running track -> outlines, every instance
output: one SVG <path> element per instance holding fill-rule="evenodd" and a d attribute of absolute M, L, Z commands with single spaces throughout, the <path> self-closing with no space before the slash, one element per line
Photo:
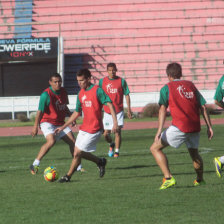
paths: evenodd
<path fill-rule="evenodd" d="M 19 136 L 30 135 L 30 134 L 32 130 L 32 126 L 28 126 L 26 127 L 14 127 L 0 128 L 0 136 Z M 147 122 L 145 121 L 143 122 L 126 122 L 124 126 L 123 130 L 133 130 L 144 129 L 157 128 L 158 126 L 158 121 Z M 224 124 L 224 119 L 222 118 L 218 118 L 216 119 L 211 119 L 213 125 L 214 124 Z M 171 123 L 171 121 L 166 121 L 164 127 L 168 127 Z M 72 128 L 73 132 L 77 132 L 78 131 L 78 127 L 74 127 Z M 202 119 L 201 124 L 204 125 L 205 125 L 204 121 Z M 40 130 L 38 134 L 42 134 Z"/>

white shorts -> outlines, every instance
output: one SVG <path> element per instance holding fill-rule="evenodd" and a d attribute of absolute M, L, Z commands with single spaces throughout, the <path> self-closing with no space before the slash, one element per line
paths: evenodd
<path fill-rule="evenodd" d="M 188 148 L 192 148 L 197 149 L 199 145 L 199 142 L 200 136 L 199 132 L 191 133 L 185 133 L 181 131 L 175 126 L 172 125 L 164 131 L 162 132 L 161 137 L 162 141 L 175 148 L 181 147 L 179 146 L 184 143 L 185 143 L 187 147 Z"/>
<path fill-rule="evenodd" d="M 75 145 L 79 150 L 87 152 L 94 152 L 96 149 L 96 145 L 100 138 L 102 134 L 102 130 L 99 131 L 93 134 L 79 130 L 79 132 L 76 139 Z"/>
<path fill-rule="evenodd" d="M 107 130 L 112 130 L 113 126 L 113 120 L 112 115 L 105 112 L 104 113 L 103 121 L 104 129 Z M 122 111 L 117 114 L 116 115 L 118 123 L 118 126 L 122 128 L 124 124 L 124 111 Z"/>
<path fill-rule="evenodd" d="M 52 124 L 47 122 L 44 122 L 40 124 L 41 131 L 42 131 L 46 139 L 46 136 L 49 134 L 54 134 L 55 129 L 61 126 L 56 126 Z M 64 136 L 68 134 L 70 131 L 71 133 L 71 129 L 68 127 L 67 126 L 64 130 L 59 133 L 60 134 L 55 135 L 55 139 L 56 141 L 60 139 Z"/>

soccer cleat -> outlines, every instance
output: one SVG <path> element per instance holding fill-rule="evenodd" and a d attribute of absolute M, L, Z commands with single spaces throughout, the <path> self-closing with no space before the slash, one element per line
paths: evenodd
<path fill-rule="evenodd" d="M 163 178 L 163 182 L 160 188 L 160 190 L 163 190 L 175 185 L 176 185 L 176 179 L 175 181 L 174 177 L 170 177 L 172 178 L 170 179 Z"/>
<path fill-rule="evenodd" d="M 100 173 L 100 177 L 102 178 L 104 176 L 105 172 L 105 168 L 107 161 L 105 158 L 100 158 L 98 165 L 98 166 Z"/>
<path fill-rule="evenodd" d="M 205 185 L 206 183 L 204 180 L 198 181 L 196 178 L 193 183 L 193 186 L 197 187 L 198 186 Z"/>
<path fill-rule="evenodd" d="M 219 157 L 215 157 L 214 160 L 215 167 L 216 169 L 216 173 L 219 178 L 223 177 L 222 176 L 221 172 L 222 166 L 221 162 L 219 161 Z"/>
<path fill-rule="evenodd" d="M 60 184 L 61 183 L 70 182 L 71 177 L 67 175 L 64 176 L 59 179 Z"/>
<path fill-rule="evenodd" d="M 38 174 L 37 173 L 39 169 L 39 166 L 34 165 L 36 166 L 32 165 L 30 165 L 30 171 L 32 175 Z"/>
<path fill-rule="evenodd" d="M 109 157 L 113 157 L 114 155 L 114 151 L 115 143 L 111 143 L 109 149 L 108 155 Z"/>
<path fill-rule="evenodd" d="M 115 152 L 114 155 L 115 158 L 118 158 L 119 156 L 119 152 Z"/>

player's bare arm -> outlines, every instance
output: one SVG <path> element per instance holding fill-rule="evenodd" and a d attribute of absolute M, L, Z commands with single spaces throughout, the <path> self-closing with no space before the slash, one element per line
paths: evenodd
<path fill-rule="evenodd" d="M 55 130 L 55 134 L 59 133 L 63 130 L 68 126 L 74 122 L 75 122 L 78 117 L 79 117 L 80 113 L 75 111 L 73 113 L 64 125 L 60 127 Z"/>
<path fill-rule="evenodd" d="M 155 137 L 154 141 L 159 141 L 162 131 L 163 127 L 165 122 L 167 109 L 165 105 L 161 105 L 159 111 L 158 123 L 159 123 L 158 129 Z"/>
<path fill-rule="evenodd" d="M 112 103 L 108 102 L 107 105 L 109 107 L 113 120 L 113 125 L 112 132 L 115 133 L 118 129 L 118 124 L 116 115 L 114 107 Z"/>
<path fill-rule="evenodd" d="M 72 113 L 66 104 L 66 111 L 68 116 L 70 117 L 72 114 Z M 76 126 L 76 120 L 75 120 L 71 123 L 72 127 L 75 126 Z"/>
<path fill-rule="evenodd" d="M 39 110 L 38 110 L 36 115 L 34 124 L 31 134 L 33 137 L 37 135 L 38 131 L 39 123 L 43 115 L 43 113 Z"/>
<path fill-rule="evenodd" d="M 211 122 L 210 117 L 207 111 L 207 109 L 205 105 L 202 105 L 200 109 L 201 109 L 201 113 L 202 113 L 204 119 L 207 126 L 207 133 L 209 140 L 211 140 L 213 136 L 213 131 Z"/>
<path fill-rule="evenodd" d="M 127 114 L 129 119 L 132 119 L 131 103 L 130 97 L 131 96 L 127 95 L 125 97 L 127 105 Z"/>

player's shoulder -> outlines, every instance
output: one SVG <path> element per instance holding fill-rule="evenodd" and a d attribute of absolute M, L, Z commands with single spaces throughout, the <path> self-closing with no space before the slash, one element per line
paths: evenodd
<path fill-rule="evenodd" d="M 48 97 L 49 95 L 48 88 L 46 89 L 41 93 L 41 97 Z"/>
<path fill-rule="evenodd" d="M 220 82 L 224 82 L 224 76 L 223 74 L 219 81 Z"/>

